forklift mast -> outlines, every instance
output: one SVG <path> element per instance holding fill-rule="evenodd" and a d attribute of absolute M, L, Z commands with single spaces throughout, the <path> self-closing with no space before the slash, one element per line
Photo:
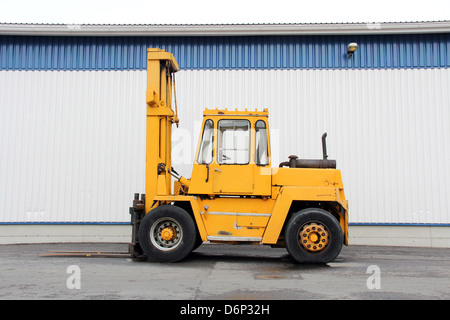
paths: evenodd
<path fill-rule="evenodd" d="M 169 174 L 171 167 L 171 151 L 172 123 L 178 124 L 177 112 L 172 109 L 172 88 L 174 84 L 174 73 L 178 71 L 179 67 L 172 53 L 167 52 L 161 49 L 149 48 L 147 51 L 147 81 L 146 102 L 147 106 L 146 139 L 146 164 L 145 197 L 150 201 L 145 201 L 145 212 L 149 212 L 152 205 L 151 199 L 158 195 L 171 195 L 171 175 Z"/>

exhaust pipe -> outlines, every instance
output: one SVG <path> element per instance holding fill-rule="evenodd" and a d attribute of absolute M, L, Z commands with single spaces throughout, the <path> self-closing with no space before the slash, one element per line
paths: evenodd
<path fill-rule="evenodd" d="M 328 156 L 327 154 L 326 141 L 327 133 L 325 132 L 322 136 L 322 144 L 323 156 L 323 160 L 327 160 Z"/>
<path fill-rule="evenodd" d="M 323 158 L 322 160 L 312 159 L 298 159 L 298 157 L 294 155 L 289 156 L 289 161 L 284 162 L 280 163 L 279 167 L 287 166 L 290 168 L 307 168 L 330 169 L 336 169 L 336 160 L 328 160 L 327 150 L 326 145 L 326 141 L 327 133 L 325 132 L 322 136 L 322 144 Z"/>

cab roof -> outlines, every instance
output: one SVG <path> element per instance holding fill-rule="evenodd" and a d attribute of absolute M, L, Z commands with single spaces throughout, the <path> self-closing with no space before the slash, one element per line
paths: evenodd
<path fill-rule="evenodd" d="M 254 109 L 256 110 L 247 110 L 247 107 L 244 111 L 236 109 L 232 110 L 228 110 L 228 108 L 223 109 L 219 109 L 217 108 L 215 109 L 205 109 L 203 112 L 203 116 L 259 116 L 268 117 L 268 110 L 269 109 L 265 108 L 262 110 Z"/>

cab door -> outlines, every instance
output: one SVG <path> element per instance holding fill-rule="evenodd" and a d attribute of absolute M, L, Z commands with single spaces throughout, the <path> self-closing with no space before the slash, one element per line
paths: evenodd
<path fill-rule="evenodd" d="M 214 151 L 215 131 L 213 119 L 205 119 L 203 126 L 203 133 L 200 139 L 196 161 L 194 162 L 192 174 L 190 181 L 189 192 L 191 194 L 213 194 L 212 181 L 212 175 L 213 169 L 212 169 L 214 158 Z"/>
<path fill-rule="evenodd" d="M 213 192 L 217 194 L 252 194 L 254 186 L 253 175 L 253 167 L 250 163 L 251 149 L 251 124 L 249 120 L 245 119 L 222 119 L 217 122 L 217 128 L 216 161 L 213 162 L 210 169 L 212 172 Z"/>

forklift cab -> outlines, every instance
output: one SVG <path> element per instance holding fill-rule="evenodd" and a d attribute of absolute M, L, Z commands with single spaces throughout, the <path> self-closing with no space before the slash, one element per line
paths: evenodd
<path fill-rule="evenodd" d="M 268 133 L 268 110 L 251 112 L 247 111 L 233 111 L 217 110 L 205 110 L 201 135 L 198 146 L 188 193 L 193 194 L 224 195 L 248 195 L 269 196 L 271 191 L 270 158 L 270 147 Z"/>

